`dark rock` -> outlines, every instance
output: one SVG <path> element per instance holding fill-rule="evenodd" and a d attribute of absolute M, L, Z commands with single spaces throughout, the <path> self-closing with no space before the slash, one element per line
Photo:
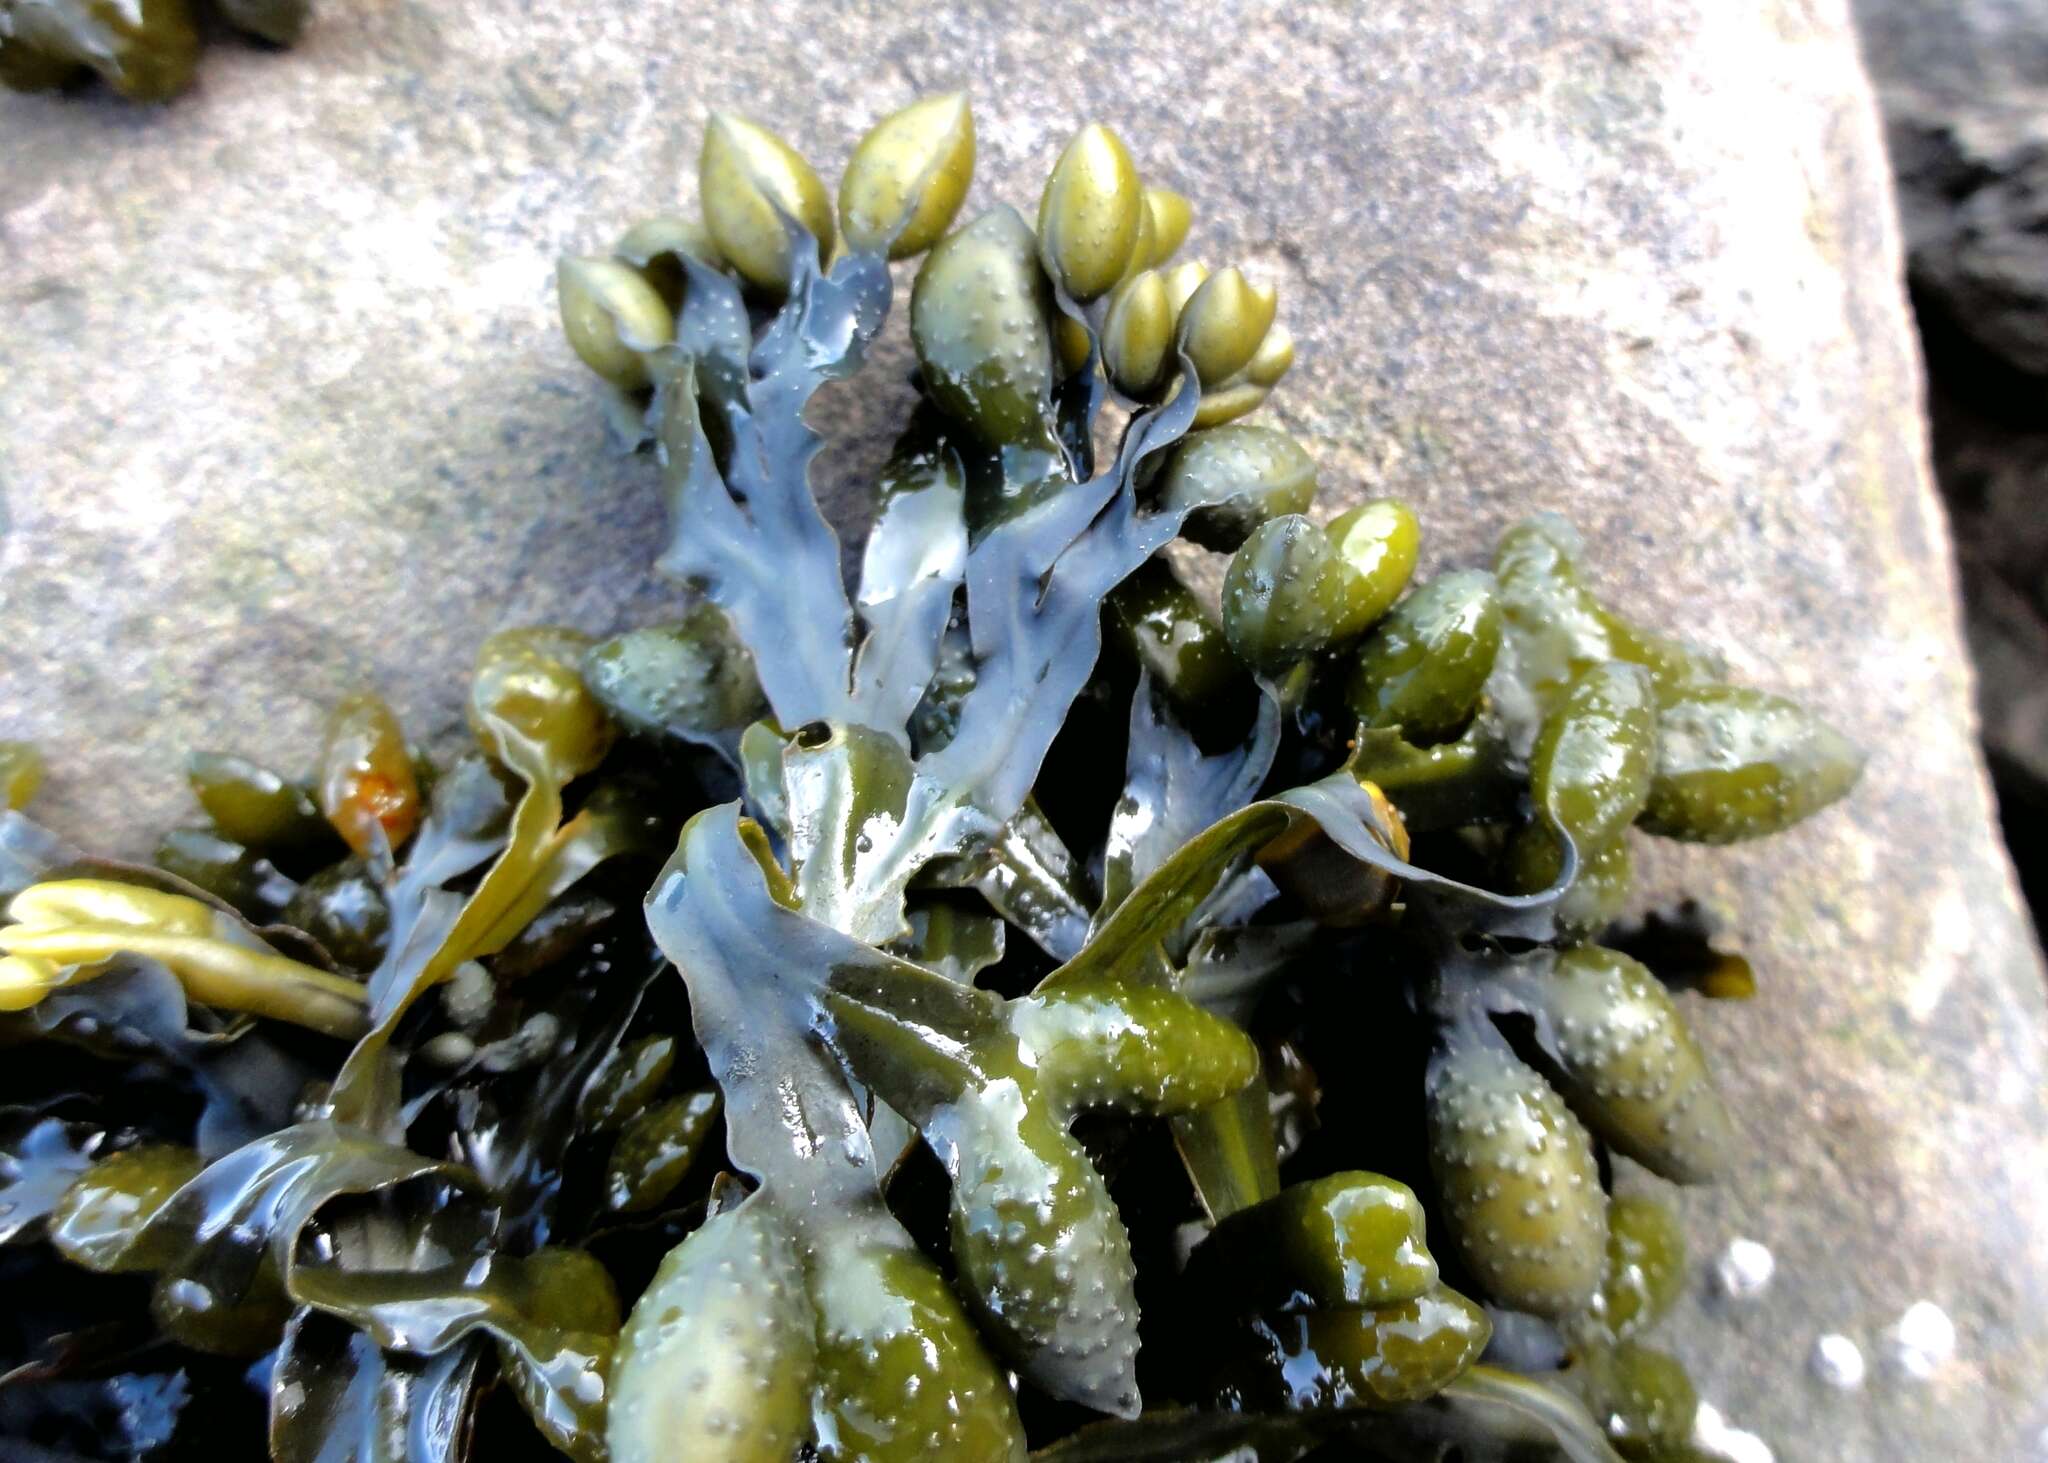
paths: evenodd
<path fill-rule="evenodd" d="M 1866 58 L 1880 91 L 1915 285 L 1968 335 L 2011 365 L 2035 375 L 2048 375 L 2048 18 L 2037 5 L 2009 0 L 1854 0 Z"/>
<path fill-rule="evenodd" d="M 2002 822 L 2038 925 L 2048 913 L 2048 851 L 2038 827 L 2038 811 L 2048 799 L 2048 529 L 2042 503 L 2048 492 L 2048 15 L 2037 5 L 1989 0 L 1856 0 L 1856 17 L 1885 115 L 1907 239 L 1913 296 L 1928 363 L 1935 474 L 1951 513 L 1961 565 L 1968 642 L 1979 667 L 1979 706 Z"/>

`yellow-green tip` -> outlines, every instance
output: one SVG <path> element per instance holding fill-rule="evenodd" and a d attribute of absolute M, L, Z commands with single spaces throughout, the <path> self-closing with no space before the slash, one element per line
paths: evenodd
<path fill-rule="evenodd" d="M 858 143 L 840 183 L 838 207 L 840 226 L 849 249 L 871 251 L 885 250 L 891 259 L 909 258 L 931 247 L 943 236 L 966 196 L 972 180 L 976 143 L 971 110 L 965 92 L 952 92 L 920 100 L 878 122 Z"/>
<path fill-rule="evenodd" d="M 750 121 L 725 112 L 713 112 L 707 124 L 699 164 L 700 204 L 707 227 L 719 251 L 749 282 L 766 291 L 786 290 L 793 261 L 783 217 L 792 218 L 816 238 L 821 259 L 829 255 L 836 236 L 832 201 L 817 173 L 802 156 L 775 134 Z"/>
<path fill-rule="evenodd" d="M 1108 292 L 1124 277 L 1138 243 L 1145 207 L 1140 177 L 1127 149 L 1114 132 L 1099 123 L 1086 125 L 1066 146 L 1048 178 L 1038 214 L 1038 233 L 1044 260 L 1049 271 L 1075 299 L 1086 302 Z"/>

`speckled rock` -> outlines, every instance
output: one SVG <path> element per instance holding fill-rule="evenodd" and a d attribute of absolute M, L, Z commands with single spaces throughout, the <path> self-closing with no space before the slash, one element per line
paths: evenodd
<path fill-rule="evenodd" d="M 42 738 L 55 752 L 43 816 L 67 832 L 131 852 L 186 807 L 175 763 L 187 748 L 226 744 L 292 766 L 312 755 L 321 705 L 373 682 L 422 734 L 458 728 L 462 670 L 487 632 L 541 618 L 600 633 L 663 615 L 673 595 L 648 572 L 662 516 L 650 466 L 608 449 L 593 386 L 555 330 L 550 275 L 556 254 L 599 247 L 638 215 L 686 202 L 706 110 L 734 106 L 770 122 L 833 171 L 869 119 L 931 88 L 973 90 L 983 162 L 973 199 L 1024 206 L 1074 124 L 1094 116 L 1116 125 L 1149 175 L 1197 200 L 1189 257 L 1243 261 L 1277 280 L 1302 359 L 1266 417 L 1302 435 L 1319 458 L 1325 515 L 1370 494 L 1412 498 L 1426 523 L 1423 572 L 1475 560 L 1504 522 L 1541 507 L 1568 510 L 1595 546 L 1586 568 L 1599 587 L 1726 650 L 1743 678 L 1808 700 L 1872 752 L 1851 802 L 1775 843 L 1645 860 L 1649 894 L 1702 891 L 1758 961 L 1763 991 L 1751 1005 L 1691 1011 L 1747 1141 L 1723 1186 L 1683 1198 L 1699 1272 L 1665 1345 L 1686 1355 L 1715 1414 L 1794 1460 L 2020 1457 L 2048 1421 L 2048 1035 L 2040 968 L 1996 844 L 1973 737 L 1947 538 L 1928 480 L 1881 129 L 1841 0 L 1485 0 L 1378 3 L 823 7 L 372 0 L 327 6 L 291 54 L 210 50 L 194 95 L 158 111 L 97 97 L 0 98 L 0 488 L 13 529 L 0 543 L 1 734 Z M 844 436 L 819 473 L 848 519 L 907 399 L 900 304 L 880 369 L 820 400 L 819 421 Z M 1954 1319 L 1955 1351 L 1922 1381 L 1882 1362 L 1887 1328 L 1922 1300 Z M 1752 1300 L 1714 1300 L 1710 1262 L 1739 1236 L 1776 1255 L 1775 1280 Z M 1850 1337 L 1875 1363 L 1857 1391 L 1829 1388 L 1806 1368 L 1821 1333 Z"/>

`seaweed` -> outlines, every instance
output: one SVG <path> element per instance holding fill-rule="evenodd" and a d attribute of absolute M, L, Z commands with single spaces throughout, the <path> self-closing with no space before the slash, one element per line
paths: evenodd
<path fill-rule="evenodd" d="M 33 1442 L 137 1458 L 187 1445 L 243 1367 L 268 1400 L 268 1435 L 219 1440 L 217 1452 L 454 1462 L 545 1445 L 576 1459 L 1467 1458 L 1679 1456 L 1691 1419 L 1683 1368 L 1637 1339 L 1672 1301 L 1684 1242 L 1664 1210 L 1608 1191 L 1623 1161 L 1682 1183 L 1711 1178 L 1730 1124 L 1677 998 L 1627 951 L 1719 994 L 1736 967 L 1684 923 L 1652 922 L 1595 942 L 1626 905 L 1632 839 L 1726 842 L 1778 831 L 1848 792 L 1860 759 L 1792 702 L 1725 682 L 1717 660 L 1613 612 L 1579 576 L 1576 539 L 1549 518 L 1511 528 L 1492 565 L 1413 584 L 1419 526 L 1404 504 L 1368 503 L 1318 525 L 1314 460 L 1279 429 L 1248 422 L 1293 361 L 1276 294 L 1237 269 L 1167 264 L 1189 229 L 1188 201 L 1144 182 L 1113 131 L 1085 127 L 1054 163 L 1034 226 L 1002 204 L 953 229 L 973 173 L 972 112 L 948 95 L 886 117 L 855 147 L 836 200 L 796 150 L 753 122 L 714 117 L 699 166 L 703 219 L 653 218 L 558 272 L 564 327 L 624 445 L 655 459 L 670 525 L 650 559 L 677 587 L 674 618 L 598 640 L 563 626 L 504 631 L 483 643 L 468 695 L 474 749 L 438 768 L 417 760 L 374 695 L 341 703 L 306 779 L 203 753 L 191 773 L 209 827 L 166 841 L 156 869 L 94 861 L 19 813 L 40 764 L 15 748 L 0 832 L 0 1032 L 28 1056 L 0 1088 L 0 1258 L 49 1282 L 60 1266 L 90 1284 L 18 1318 L 37 1360 L 0 1378 L 0 1425 Z M 921 256 L 909 304 L 920 402 L 881 476 L 855 573 L 811 486 L 813 395 L 860 372 L 893 303 L 892 263 Z M 1174 565 L 1195 550 L 1229 554 L 1219 617 Z"/>

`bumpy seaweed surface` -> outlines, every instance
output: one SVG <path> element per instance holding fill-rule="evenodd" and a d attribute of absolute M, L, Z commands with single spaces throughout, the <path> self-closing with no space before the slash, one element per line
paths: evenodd
<path fill-rule="evenodd" d="M 189 769 L 205 822 L 167 834 L 154 867 L 95 860 L 21 813 L 41 772 L 33 748 L 0 746 L 0 1023 L 14 1055 L 0 1083 L 0 1264 L 13 1282 L 0 1435 L 63 1457 L 351 1459 L 902 1459 L 1687 1458 L 1695 1404 L 1680 1361 L 1641 1343 L 1683 1279 L 1684 1238 L 1661 1205 L 1609 1195 L 1620 1162 L 1682 1184 L 1709 1181 L 1734 1129 L 1682 1009 L 1752 989 L 1749 968 L 1681 917 L 1620 929 L 1634 838 L 1729 842 L 1774 833 L 1848 792 L 1859 756 L 1791 701 L 1727 683 L 1716 657 L 1621 616 L 1583 578 L 1568 525 L 1536 518 L 1506 533 L 1493 563 L 1412 584 L 1420 525 L 1387 500 L 1314 521 L 1315 464 L 1285 433 L 1248 421 L 1292 363 L 1274 294 L 1235 269 L 1169 264 L 1191 216 L 1103 127 L 1083 128 L 1054 163 L 1034 225 L 1000 204 L 953 229 L 973 175 L 972 113 L 952 95 L 885 118 L 855 148 L 835 200 L 801 155 L 752 122 L 714 117 L 701 160 L 702 219 L 653 218 L 559 272 L 564 327 L 624 441 L 657 461 L 672 527 L 652 558 L 678 584 L 677 618 L 598 642 L 560 626 L 502 632 L 482 645 L 471 687 L 472 753 L 431 766 L 372 694 L 337 706 L 307 779 L 205 753 Z M 922 399 L 883 474 L 857 582 L 809 488 L 812 394 L 857 372 L 892 303 L 891 261 L 921 256 L 909 302 Z M 1229 554 L 1219 615 L 1181 577 L 1199 551 Z"/>

